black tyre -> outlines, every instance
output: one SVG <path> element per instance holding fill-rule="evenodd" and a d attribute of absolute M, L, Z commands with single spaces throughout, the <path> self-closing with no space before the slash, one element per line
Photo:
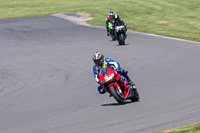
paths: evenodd
<path fill-rule="evenodd" d="M 110 92 L 115 99 L 119 104 L 125 104 L 126 102 L 125 98 L 124 100 L 124 95 L 122 91 L 120 92 L 117 88 L 116 90 L 115 86 L 110 86 L 109 91 L 110 89 Z"/>
<path fill-rule="evenodd" d="M 137 89 L 133 89 L 132 92 L 133 90 L 132 94 L 133 92 L 133 97 L 132 97 L 129 99 L 133 102 L 137 102 L 138 101 L 140 97 L 138 92 Z"/>
<path fill-rule="evenodd" d="M 119 35 L 118 39 L 119 45 L 125 45 L 125 35 L 123 34 L 119 34 Z"/>

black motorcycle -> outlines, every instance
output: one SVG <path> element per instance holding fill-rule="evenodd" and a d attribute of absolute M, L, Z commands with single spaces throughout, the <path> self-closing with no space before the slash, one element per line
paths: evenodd
<path fill-rule="evenodd" d="M 113 23 L 109 22 L 108 28 L 109 28 L 111 38 L 114 40 L 118 40 L 119 45 L 125 45 L 125 40 L 127 36 L 126 32 L 127 30 L 126 29 L 126 25 L 123 24 L 119 22 L 111 22 Z"/>

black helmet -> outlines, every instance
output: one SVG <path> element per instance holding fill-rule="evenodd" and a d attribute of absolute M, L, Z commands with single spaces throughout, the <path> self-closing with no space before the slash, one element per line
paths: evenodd
<path fill-rule="evenodd" d="M 104 61 L 104 57 L 102 53 L 98 51 L 93 55 L 93 60 L 96 66 L 98 67 L 102 67 Z"/>
<path fill-rule="evenodd" d="M 119 19 L 119 15 L 117 13 L 115 16 L 115 20 L 118 21 Z"/>

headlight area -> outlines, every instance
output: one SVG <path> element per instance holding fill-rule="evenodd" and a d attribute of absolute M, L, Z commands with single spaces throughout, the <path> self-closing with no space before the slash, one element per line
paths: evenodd
<path fill-rule="evenodd" d="M 121 26 L 117 26 L 115 29 L 117 32 L 125 27 L 122 25 Z"/>
<path fill-rule="evenodd" d="M 114 76 L 113 72 L 109 77 L 105 76 L 105 80 L 101 81 L 102 85 L 103 84 L 107 82 L 113 78 Z"/>

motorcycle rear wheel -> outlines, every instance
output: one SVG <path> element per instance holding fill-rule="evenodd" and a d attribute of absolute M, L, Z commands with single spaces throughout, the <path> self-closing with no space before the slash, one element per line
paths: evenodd
<path fill-rule="evenodd" d="M 139 98 L 139 94 L 137 90 L 138 89 L 131 90 L 133 91 L 132 94 L 133 92 L 133 97 L 132 97 L 129 99 L 133 102 L 137 102 L 138 101 L 140 97 Z"/>
<path fill-rule="evenodd" d="M 115 99 L 119 104 L 125 104 L 126 102 L 126 101 L 123 96 L 123 93 L 120 93 L 118 89 L 114 86 L 110 86 L 109 91 L 110 89 L 110 92 Z"/>

